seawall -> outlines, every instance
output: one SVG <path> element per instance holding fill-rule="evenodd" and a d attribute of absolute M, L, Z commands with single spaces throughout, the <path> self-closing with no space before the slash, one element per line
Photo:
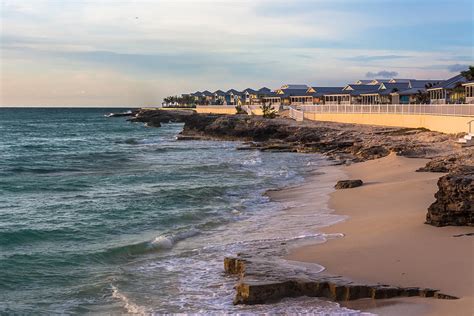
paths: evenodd
<path fill-rule="evenodd" d="M 381 114 L 369 114 L 357 113 L 353 114 L 331 113 L 316 113 L 304 112 L 304 118 L 309 120 L 359 124 L 385 126 L 395 127 L 418 128 L 425 128 L 434 131 L 451 134 L 455 134 L 464 132 L 468 132 L 468 122 L 474 119 L 474 117 L 464 116 L 452 116 L 430 115 L 421 115 Z"/>

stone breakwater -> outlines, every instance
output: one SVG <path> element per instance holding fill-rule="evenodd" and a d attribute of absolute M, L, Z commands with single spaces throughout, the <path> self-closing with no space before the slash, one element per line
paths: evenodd
<path fill-rule="evenodd" d="M 438 299 L 458 299 L 455 296 L 444 294 L 435 289 L 414 287 L 398 287 L 382 284 L 375 284 L 369 285 L 357 283 L 340 276 L 333 276 L 323 273 L 313 273 L 309 270 L 295 269 L 272 264 L 268 261 L 260 261 L 241 254 L 237 257 L 228 257 L 224 259 L 224 268 L 226 273 L 239 276 L 239 280 L 235 287 L 236 293 L 233 304 L 261 304 L 274 302 L 286 297 L 297 297 L 302 296 L 326 298 L 335 301 L 347 301 L 365 298 L 378 299 L 385 299 L 399 297 L 430 297 Z"/>

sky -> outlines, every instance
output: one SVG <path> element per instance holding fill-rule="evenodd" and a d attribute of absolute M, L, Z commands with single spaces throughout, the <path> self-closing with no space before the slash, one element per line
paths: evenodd
<path fill-rule="evenodd" d="M 474 64 L 474 2 L 470 0 L 292 0 L 134 0 L 0 0 L 0 106 L 151 106 L 160 104 L 165 96 L 205 90 L 259 88 L 265 86 L 274 89 L 286 83 L 320 86 L 339 86 L 362 79 L 391 77 L 429 79 L 445 79 Z"/>

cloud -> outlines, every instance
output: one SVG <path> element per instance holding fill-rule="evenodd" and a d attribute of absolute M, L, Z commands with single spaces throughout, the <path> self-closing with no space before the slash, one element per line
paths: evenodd
<path fill-rule="evenodd" d="M 392 78 L 397 76 L 399 72 L 393 71 L 381 70 L 383 71 L 373 72 L 367 72 L 366 75 L 367 78 L 374 78 L 378 77 L 385 78 Z"/>
<path fill-rule="evenodd" d="M 367 55 L 362 55 L 351 57 L 343 58 L 346 60 L 358 62 L 367 62 L 383 60 L 399 59 L 408 58 L 412 56 L 402 55 L 397 55 L 393 54 L 391 55 L 377 55 L 373 56 Z"/>
<path fill-rule="evenodd" d="M 451 76 L 448 65 L 459 63 L 468 64 L 472 59 L 472 32 L 457 32 L 472 26 L 472 16 L 469 10 L 458 12 L 459 3 L 470 4 L 469 0 L 438 1 L 422 0 L 413 4 L 407 0 L 393 1 L 390 12 L 374 0 L 192 0 L 105 0 L 83 1 L 34 0 L 29 1 L 1 0 L 3 5 L 1 10 L 0 49 L 2 72 L 0 76 L 0 104 L 28 104 L 53 102 L 64 103 L 74 100 L 74 104 L 112 104 L 130 100 L 160 103 L 163 96 L 196 90 L 258 87 L 264 85 L 275 88 L 286 82 L 300 82 L 322 85 L 341 85 L 359 79 L 360 75 L 372 70 L 389 69 L 393 71 L 368 72 L 367 76 L 390 77 L 400 72 L 399 76 L 422 78 L 445 78 Z M 393 20 L 394 12 L 403 13 L 404 19 Z M 444 20 L 439 22 L 439 11 L 444 13 Z M 27 93 L 23 92 L 39 86 L 43 87 Z M 418 18 L 422 12 L 424 17 L 423 22 Z"/>
<path fill-rule="evenodd" d="M 447 66 L 448 71 L 453 72 L 459 72 L 467 70 L 469 67 L 469 65 L 461 64 L 452 64 Z"/>

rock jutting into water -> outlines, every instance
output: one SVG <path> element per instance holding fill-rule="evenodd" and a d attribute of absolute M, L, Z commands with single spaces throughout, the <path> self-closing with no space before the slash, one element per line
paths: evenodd
<path fill-rule="evenodd" d="M 398 287 L 381 284 L 368 285 L 355 282 L 340 276 L 332 276 L 325 273 L 316 273 L 306 270 L 296 269 L 286 266 L 280 266 L 269 261 L 257 260 L 242 254 L 237 257 L 225 257 L 224 262 L 225 272 L 232 275 L 238 275 L 239 279 L 235 287 L 236 291 L 233 304 L 262 304 L 274 302 L 286 297 L 297 297 L 302 296 L 326 298 L 335 301 L 347 301 L 365 298 L 380 299 L 385 299 L 397 297 L 430 297 L 440 299 L 457 299 L 457 297 L 441 293 L 436 289 L 413 287 Z"/>

